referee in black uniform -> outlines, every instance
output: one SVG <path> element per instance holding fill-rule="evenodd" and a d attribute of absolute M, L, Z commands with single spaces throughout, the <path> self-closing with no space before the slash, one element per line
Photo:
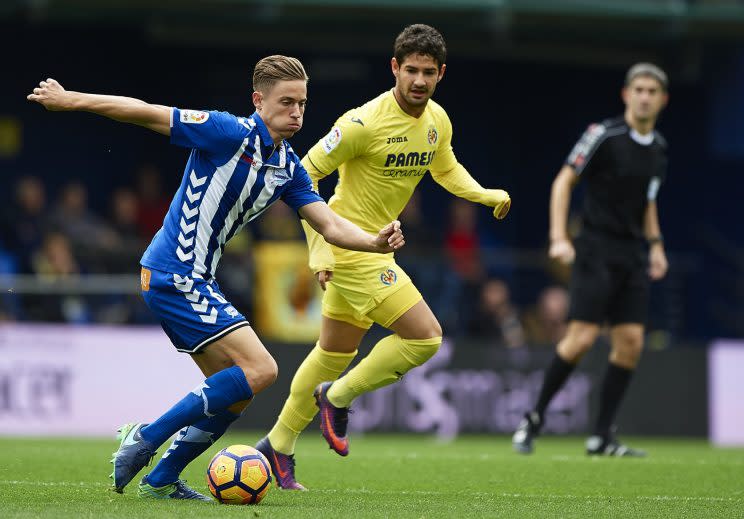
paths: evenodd
<path fill-rule="evenodd" d="M 611 349 L 608 368 L 602 384 L 599 413 L 592 436 L 586 441 L 586 452 L 591 455 L 644 456 L 645 452 L 622 445 L 614 435 L 613 421 L 641 354 L 644 338 L 644 327 L 649 301 L 649 280 L 662 279 L 668 267 L 658 220 L 656 197 L 667 170 L 666 142 L 655 129 L 657 117 L 668 101 L 668 79 L 664 71 L 651 63 L 638 63 L 628 70 L 622 92 L 625 109 L 623 116 L 590 125 L 573 149 L 552 186 L 550 206 L 550 258 L 572 265 L 570 290 L 571 302 L 567 334 L 557 345 L 555 356 L 546 371 L 538 400 L 533 410 L 526 413 L 513 437 L 513 447 L 518 453 L 532 453 L 534 439 L 544 423 L 546 409 L 585 353 L 592 347 L 604 323 L 610 324 Z M 574 246 L 567 236 L 566 226 L 572 188 L 581 179 L 585 184 L 582 231 Z"/>

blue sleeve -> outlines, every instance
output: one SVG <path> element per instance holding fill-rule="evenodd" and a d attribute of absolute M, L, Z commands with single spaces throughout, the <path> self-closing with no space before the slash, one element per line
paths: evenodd
<path fill-rule="evenodd" d="M 214 154 L 233 154 L 250 130 L 241 124 L 237 117 L 225 112 L 188 110 L 173 108 L 171 131 L 171 143 L 188 148 L 202 150 Z"/>
<path fill-rule="evenodd" d="M 320 195 L 313 190 L 312 182 L 308 173 L 300 163 L 296 160 L 293 178 L 287 188 L 281 195 L 282 200 L 296 211 L 303 206 L 315 202 L 324 201 Z"/>

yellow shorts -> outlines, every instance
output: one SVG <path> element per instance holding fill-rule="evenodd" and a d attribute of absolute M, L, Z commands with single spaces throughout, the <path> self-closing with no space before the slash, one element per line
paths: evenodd
<path fill-rule="evenodd" d="M 424 298 L 413 284 L 409 276 L 389 257 L 368 260 L 351 265 L 337 264 L 333 272 L 333 279 L 328 285 L 322 301 L 322 314 L 329 318 L 342 321 L 364 329 L 370 328 L 374 321 L 384 327 L 388 327 L 413 306 Z"/>

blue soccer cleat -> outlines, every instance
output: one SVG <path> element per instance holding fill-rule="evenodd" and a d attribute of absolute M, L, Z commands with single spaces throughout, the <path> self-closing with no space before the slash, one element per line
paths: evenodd
<path fill-rule="evenodd" d="M 264 437 L 257 443 L 255 448 L 265 456 L 269 462 L 272 471 L 276 479 L 277 485 L 284 490 L 297 490 L 304 491 L 308 489 L 295 480 L 295 463 L 294 456 L 281 453 L 275 450 L 271 445 L 268 437 Z"/>
<path fill-rule="evenodd" d="M 123 493 L 124 488 L 137 474 L 140 470 L 150 463 L 156 453 L 154 446 L 142 438 L 140 431 L 146 424 L 124 424 L 117 432 L 119 433 L 116 438 L 121 440 L 119 448 L 113 455 L 111 462 L 114 466 L 114 470 L 110 476 L 113 481 L 113 489 L 119 493 Z"/>
<path fill-rule="evenodd" d="M 213 503 L 216 502 L 209 497 L 194 490 L 187 485 L 185 481 L 179 480 L 173 483 L 159 487 L 154 487 L 148 483 L 145 475 L 139 484 L 138 489 L 138 497 L 162 499 L 178 499 L 195 500 Z"/>

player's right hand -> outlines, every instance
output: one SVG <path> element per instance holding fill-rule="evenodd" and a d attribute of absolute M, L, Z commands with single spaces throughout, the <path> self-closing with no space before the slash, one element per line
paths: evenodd
<path fill-rule="evenodd" d="M 569 239 L 560 239 L 551 241 L 548 254 L 550 258 L 558 261 L 563 264 L 567 265 L 573 263 L 575 256 L 575 250 L 573 245 Z"/>
<path fill-rule="evenodd" d="M 316 273 L 317 278 L 320 286 L 323 291 L 326 291 L 327 286 L 325 285 L 332 280 L 333 276 L 333 272 L 329 270 L 323 270 Z"/>
<path fill-rule="evenodd" d="M 400 222 L 397 220 L 393 220 L 393 221 L 380 230 L 375 240 L 375 244 L 379 253 L 388 253 L 397 250 L 403 246 L 405 242 Z"/>
<path fill-rule="evenodd" d="M 69 102 L 69 94 L 55 79 L 50 78 L 40 82 L 38 87 L 33 89 L 33 93 L 28 95 L 27 99 L 38 103 L 44 106 L 47 110 L 54 111 L 59 111 L 72 109 Z"/>

